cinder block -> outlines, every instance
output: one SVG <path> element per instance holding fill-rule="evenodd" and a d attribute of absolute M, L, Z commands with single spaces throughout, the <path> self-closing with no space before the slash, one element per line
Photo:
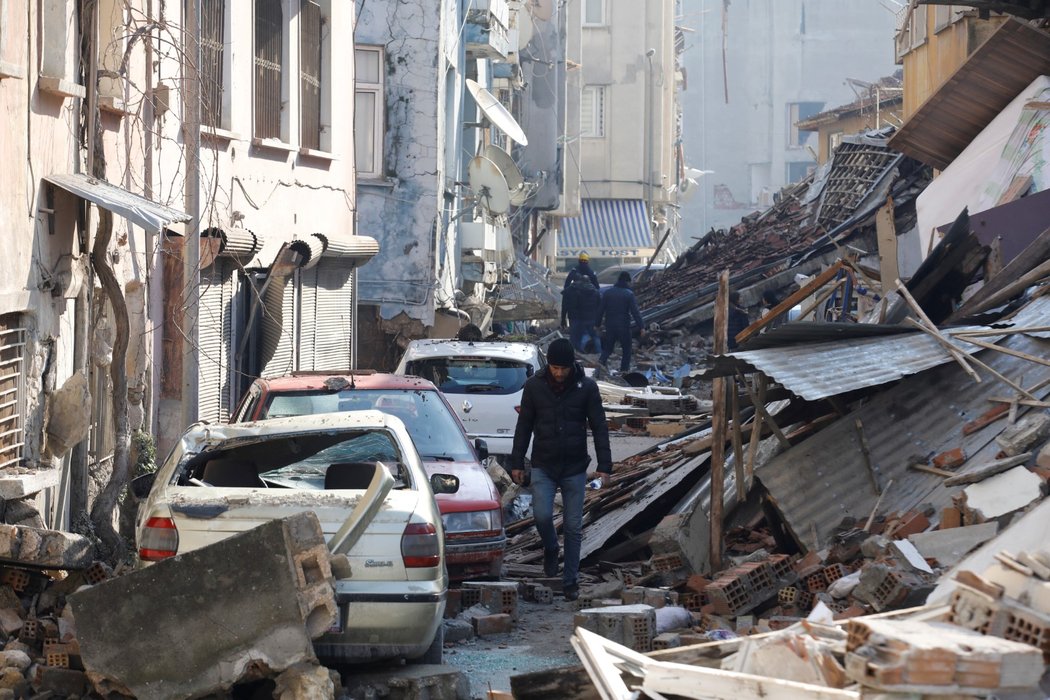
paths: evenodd
<path fill-rule="evenodd" d="M 654 650 L 676 648 L 682 645 L 681 635 L 677 633 L 666 632 L 658 635 L 653 639 L 653 643 L 652 645 Z"/>
<path fill-rule="evenodd" d="M 553 603 L 553 590 L 546 586 L 538 586 L 533 590 L 535 602 L 543 604 L 549 604 Z"/>
<path fill-rule="evenodd" d="M 465 582 L 463 590 L 480 590 L 480 596 L 479 603 L 495 614 L 507 614 L 514 620 L 518 619 L 518 585 L 513 582 Z"/>
<path fill-rule="evenodd" d="M 513 622 L 512 617 L 508 614 L 495 614 L 493 615 L 472 618 L 475 632 L 477 636 L 482 637 L 511 632 L 513 628 Z"/>
<path fill-rule="evenodd" d="M 846 567 L 840 563 L 836 563 L 828 566 L 823 569 L 823 574 L 827 585 L 829 586 L 849 573 Z"/>
<path fill-rule="evenodd" d="M 645 591 L 645 587 L 633 587 L 624 590 L 621 596 L 622 604 L 625 605 L 639 605 L 644 603 Z"/>
<path fill-rule="evenodd" d="M 447 593 L 444 617 L 448 619 L 456 618 L 463 610 L 462 601 L 462 589 L 448 589 Z"/>
<path fill-rule="evenodd" d="M 594 608 L 581 610 L 574 617 L 575 626 L 584 628 L 599 635 L 639 652 L 652 651 L 656 625 L 655 611 L 650 605 L 631 605 L 606 608 Z"/>

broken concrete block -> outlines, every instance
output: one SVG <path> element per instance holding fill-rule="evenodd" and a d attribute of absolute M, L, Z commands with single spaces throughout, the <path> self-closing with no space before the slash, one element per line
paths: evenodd
<path fill-rule="evenodd" d="M 0 670 L 0 689 L 12 689 L 28 684 L 21 670 L 13 667 L 7 667 Z"/>
<path fill-rule="evenodd" d="M 892 691 L 942 694 L 947 693 L 986 695 L 996 691 L 1023 690 L 1033 688 L 1038 684 L 1044 669 L 1042 653 L 1032 646 L 978 633 L 947 623 L 888 620 L 854 619 L 847 623 L 846 672 L 850 678 L 864 685 Z"/>
<path fill-rule="evenodd" d="M 328 549 L 318 519 L 311 511 L 273 522 L 75 593 L 69 599 L 75 614 L 83 662 L 95 687 L 113 687 L 142 700 L 195 697 L 229 688 L 250 670 L 266 669 L 276 673 L 302 662 L 316 662 L 311 638 L 331 628 L 336 609 L 328 560 L 305 555 Z M 317 570 L 301 571 L 308 564 Z"/>
<path fill-rule="evenodd" d="M 443 621 L 444 631 L 444 641 L 447 643 L 453 643 L 473 639 L 475 635 L 473 626 L 469 621 L 458 619 L 452 619 Z"/>
<path fill-rule="evenodd" d="M 979 483 L 970 485 L 964 489 L 967 507 L 984 519 L 992 519 L 1024 508 L 1042 497 L 1041 487 L 1042 480 L 1024 467 L 1019 466 Z"/>
<path fill-rule="evenodd" d="M 852 594 L 855 598 L 870 605 L 877 611 L 881 611 L 895 608 L 921 604 L 934 585 L 918 575 L 892 567 L 880 562 L 872 562 L 864 566 L 860 572 L 860 581 Z"/>
<path fill-rule="evenodd" d="M 676 648 L 682 645 L 682 639 L 679 633 L 665 632 L 656 636 L 653 641 L 653 646 L 654 650 Z"/>
<path fill-rule="evenodd" d="M 1041 468 L 1046 469 L 1050 469 L 1050 442 L 1048 442 L 1042 446 L 1036 458 L 1036 465 Z"/>
<path fill-rule="evenodd" d="M 328 669 L 316 664 L 302 663 L 291 667 L 282 672 L 275 680 L 275 686 L 272 696 L 275 700 L 335 700 L 335 685 Z"/>
<path fill-rule="evenodd" d="M 1050 613 L 1023 604 L 1014 598 L 1001 595 L 1001 589 L 996 589 L 994 585 L 976 576 L 966 581 L 960 580 L 952 592 L 950 600 L 951 610 L 949 621 L 962 627 L 1010 640 L 1032 644 L 1041 648 L 1045 661 L 1050 663 Z"/>
<path fill-rule="evenodd" d="M 976 525 L 931 531 L 912 535 L 908 538 L 924 558 L 936 560 L 940 567 L 950 567 L 961 561 L 964 556 L 977 547 L 997 534 L 998 526 L 996 522 L 987 522 Z"/>
<path fill-rule="evenodd" d="M 996 438 L 996 442 L 1007 456 L 1019 455 L 1040 444 L 1050 438 L 1050 415 L 1044 412 L 1037 412 L 1027 415 L 1015 424 L 1008 427 Z"/>
<path fill-rule="evenodd" d="M 820 640 L 792 630 L 784 630 L 762 638 L 743 639 L 737 653 L 723 661 L 723 668 L 744 673 L 841 689 L 847 682 L 844 670 L 833 655 L 833 645 L 831 640 Z"/>
<path fill-rule="evenodd" d="M 72 533 L 27 527 L 18 525 L 0 524 L 0 559 L 18 562 L 47 569 L 83 569 L 88 567 L 94 562 L 94 547 L 87 538 Z"/>
<path fill-rule="evenodd" d="M 60 668 L 49 666 L 37 666 L 35 677 L 31 679 L 31 684 L 38 693 L 45 693 L 50 692 L 59 697 L 78 697 L 83 695 L 88 687 L 88 680 L 86 675 L 83 671 L 65 668 Z"/>
<path fill-rule="evenodd" d="M 19 610 L 8 608 L 2 608 L 0 611 L 0 629 L 8 636 L 13 635 L 21 629 L 24 623 L 23 619 L 19 616 Z"/>

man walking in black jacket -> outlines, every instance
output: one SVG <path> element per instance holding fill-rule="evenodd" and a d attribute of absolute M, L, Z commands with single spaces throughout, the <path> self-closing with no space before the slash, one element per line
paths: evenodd
<path fill-rule="evenodd" d="M 627 372 L 631 367 L 632 349 L 631 324 L 632 320 L 638 325 L 640 337 L 644 335 L 644 325 L 634 293 L 630 288 L 631 279 L 629 272 L 623 271 L 619 276 L 615 286 L 604 291 L 598 313 L 597 324 L 600 326 L 604 324 L 606 331 L 602 342 L 603 348 L 598 361 L 604 368 L 616 342 L 620 344 L 621 352 L 620 372 Z"/>
<path fill-rule="evenodd" d="M 550 344 L 547 354 L 547 366 L 525 382 L 510 460 L 511 478 L 520 485 L 525 481 L 524 458 L 533 437 L 531 485 L 535 526 L 544 546 L 544 573 L 549 577 L 557 576 L 559 547 L 557 532 L 553 521 L 555 492 L 562 491 L 564 555 L 563 594 L 569 601 L 578 599 L 578 574 L 582 540 L 584 495 L 589 479 L 601 489 L 603 476 L 612 473 L 611 451 L 605 415 L 597 383 L 586 376 L 577 361 L 570 340 L 559 338 Z M 587 448 L 588 425 L 593 436 L 597 458 L 597 471 L 588 473 L 590 458 Z"/>

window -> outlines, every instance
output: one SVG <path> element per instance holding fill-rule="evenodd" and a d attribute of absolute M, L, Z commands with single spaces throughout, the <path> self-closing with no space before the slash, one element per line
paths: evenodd
<path fill-rule="evenodd" d="M 25 363 L 27 335 L 22 314 L 18 313 L 0 314 L 0 468 L 20 465 L 24 454 L 24 425 L 23 418 L 25 395 Z"/>
<path fill-rule="evenodd" d="M 583 26 L 604 26 L 606 23 L 605 10 L 605 0 L 584 0 L 583 15 Z"/>
<path fill-rule="evenodd" d="M 823 106 L 824 102 L 799 102 L 797 103 L 788 103 L 788 129 L 787 148 L 801 148 L 804 144 L 809 132 L 799 130 L 797 126 L 798 122 L 805 120 L 819 113 Z"/>
<path fill-rule="evenodd" d="M 382 175 L 382 168 L 384 94 L 383 77 L 384 55 L 381 47 L 359 47 L 355 48 L 355 109 L 354 122 L 355 160 L 359 178 L 379 179 Z"/>
<path fill-rule="evenodd" d="M 12 41 L 17 33 L 17 29 L 11 32 L 10 27 L 15 26 L 14 10 L 10 5 L 9 0 L 0 0 L 0 27 L 4 28 L 0 33 L 0 79 L 7 78 L 24 78 L 24 68 L 13 61 Z"/>
<path fill-rule="evenodd" d="M 828 135 L 828 152 L 829 158 L 833 155 L 835 150 L 841 144 L 844 134 L 841 130 Z"/>
<path fill-rule="evenodd" d="M 224 107 L 225 79 L 225 0 L 200 0 L 201 65 L 201 125 L 213 128 L 226 128 L 228 124 Z"/>
<path fill-rule="evenodd" d="M 320 4 L 315 0 L 302 0 L 300 14 L 300 144 L 302 148 L 321 149 L 322 59 L 322 35 L 324 24 Z"/>
<path fill-rule="evenodd" d="M 581 98 L 580 119 L 581 117 L 580 135 L 584 137 L 604 137 L 604 86 L 585 86 L 582 91 Z"/>
<path fill-rule="evenodd" d="M 254 136 L 259 139 L 280 139 L 282 135 L 282 118 L 284 71 L 284 53 L 283 14 L 280 0 L 255 0 L 254 75 Z"/>
<path fill-rule="evenodd" d="M 912 41 L 911 46 L 916 47 L 926 42 L 927 34 L 927 15 L 928 10 L 927 6 L 919 6 L 914 9 L 914 13 L 911 21 L 912 29 L 911 39 Z"/>

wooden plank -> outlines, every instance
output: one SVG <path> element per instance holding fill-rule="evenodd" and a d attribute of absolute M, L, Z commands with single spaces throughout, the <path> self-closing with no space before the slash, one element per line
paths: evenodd
<path fill-rule="evenodd" d="M 982 348 L 992 350 L 1038 364 L 1046 366 L 1050 366 L 1050 360 L 1039 357 L 1010 348 L 1001 346 L 962 335 L 957 335 L 956 337 L 964 342 L 975 345 Z"/>
<path fill-rule="evenodd" d="M 958 475 L 953 472 L 933 467 L 924 464 L 914 463 L 910 463 L 908 468 L 918 471 L 944 477 L 953 477 Z"/>
<path fill-rule="evenodd" d="M 966 312 L 971 315 L 982 312 L 1000 305 L 1021 292 L 1026 288 L 1050 275 L 1050 260 L 1044 260 L 1043 262 L 1017 279 L 1012 281 L 997 292 L 991 295 L 985 301 L 973 305 Z"/>
<path fill-rule="evenodd" d="M 951 319 L 961 318 L 972 314 L 983 302 L 1032 269 L 1038 261 L 1046 260 L 1050 255 L 1050 227 L 1044 231 L 1018 255 L 1005 266 L 999 274 L 987 281 L 983 287 L 961 305 L 952 315 Z"/>
<path fill-rule="evenodd" d="M 969 360 L 1022 395 L 1032 400 L 1040 400 L 1034 395 L 976 357 L 970 356 Z M 928 328 L 923 324 L 918 322 L 913 319 L 906 319 L 910 324 L 935 338 L 940 342 L 950 348 L 954 349 L 954 346 L 939 333 Z M 960 363 L 967 367 L 964 360 Z"/>
<path fill-rule="evenodd" d="M 945 486 L 951 486 L 974 483 L 978 482 L 1019 465 L 1025 464 L 1032 455 L 1031 451 L 1021 454 L 994 461 L 977 468 L 953 475 L 943 482 Z"/>
<path fill-rule="evenodd" d="M 999 329 L 977 330 L 959 330 L 949 332 L 953 336 L 962 339 L 962 336 L 971 337 L 994 336 L 999 336 L 1023 333 L 1041 333 L 1050 332 L 1050 326 L 1039 326 L 1035 327 L 1007 328 Z"/>
<path fill-rule="evenodd" d="M 894 281 L 900 277 L 898 262 L 897 237 L 895 228 L 894 205 L 892 197 L 887 197 L 886 204 L 876 213 L 876 233 L 880 266 L 880 278 L 883 291 L 893 288 Z"/>
<path fill-rule="evenodd" d="M 757 415 L 761 418 L 764 423 L 769 427 L 777 438 L 783 448 L 787 449 L 791 447 L 791 443 L 766 409 L 764 403 L 759 402 L 752 389 L 749 386 L 748 391 Z M 766 376 L 760 375 L 759 382 L 766 382 Z"/>
<path fill-rule="evenodd" d="M 844 266 L 843 260 L 839 260 L 830 266 L 797 291 L 787 297 L 760 319 L 743 330 L 736 337 L 737 344 L 741 344 L 754 335 L 780 315 L 789 310 L 795 305 L 809 296 L 829 282 Z"/>
<path fill-rule="evenodd" d="M 710 560 L 712 571 L 719 571 L 722 567 L 722 525 L 724 502 L 724 472 L 726 404 L 726 380 L 722 377 L 716 377 L 712 383 L 712 397 L 713 403 L 712 418 L 713 441 L 711 454 L 710 521 Z M 727 269 L 720 274 L 718 292 L 716 297 L 714 331 L 714 353 L 723 355 L 727 349 L 727 331 L 729 284 L 729 270 Z"/>
<path fill-rule="evenodd" d="M 858 700 L 862 696 L 858 692 L 747 674 L 675 663 L 652 663 L 645 667 L 645 674 L 642 686 L 644 690 L 684 697 L 711 700 L 739 700 L 743 698 L 761 698 L 765 700 Z"/>
<path fill-rule="evenodd" d="M 896 282 L 896 289 L 919 319 L 920 322 L 916 322 L 912 318 L 913 323 L 921 330 L 925 331 L 937 340 L 946 349 L 949 354 L 975 382 L 980 383 L 981 379 L 968 363 L 962 352 L 943 337 L 937 327 L 927 315 L 899 278 Z"/>
<path fill-rule="evenodd" d="M 986 400 L 993 402 L 1010 404 L 1011 408 L 1015 404 L 1019 404 L 1025 406 L 1041 408 L 1050 408 L 1050 402 L 1044 401 L 1034 401 L 1027 399 L 1023 399 L 1004 397 L 990 397 Z"/>
<path fill-rule="evenodd" d="M 802 309 L 799 315 L 799 320 L 804 320 L 832 295 L 844 285 L 847 280 L 841 279 L 819 294 L 812 302 Z"/>

